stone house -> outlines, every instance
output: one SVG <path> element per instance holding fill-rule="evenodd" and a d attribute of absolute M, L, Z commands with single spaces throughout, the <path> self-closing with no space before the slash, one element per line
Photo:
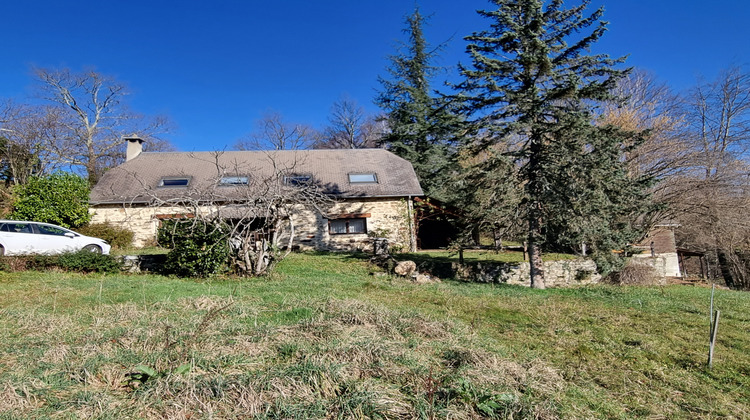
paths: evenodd
<path fill-rule="evenodd" d="M 175 152 L 142 152 L 142 139 L 129 137 L 126 162 L 106 172 L 90 193 L 91 223 L 110 223 L 130 229 L 135 233 L 134 246 L 144 246 L 155 242 L 157 229 L 163 219 L 189 217 L 183 203 L 187 200 L 207 203 L 198 211 L 215 212 L 225 206 L 241 206 L 243 187 L 261 179 L 276 179 L 281 183 L 291 185 L 314 182 L 333 200 L 320 212 L 298 205 L 292 215 L 295 226 L 295 245 L 303 249 L 330 250 L 364 250 L 372 248 L 372 235 L 387 237 L 392 247 L 408 250 L 416 249 L 412 199 L 423 194 L 411 163 L 383 149 L 287 150 L 277 151 Z"/>

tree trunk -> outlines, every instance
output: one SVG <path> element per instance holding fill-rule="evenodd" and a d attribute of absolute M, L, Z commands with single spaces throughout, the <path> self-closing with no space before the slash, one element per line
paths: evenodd
<path fill-rule="evenodd" d="M 532 132 L 530 146 L 530 153 L 528 165 L 528 182 L 525 188 L 528 193 L 530 200 L 527 217 L 528 225 L 528 249 L 530 269 L 530 280 L 532 288 L 541 289 L 545 289 L 544 267 L 541 252 L 541 243 L 543 242 L 542 225 L 543 215 L 541 198 L 544 189 L 540 177 L 543 172 L 542 162 L 543 152 L 542 134 Z"/>
<path fill-rule="evenodd" d="M 99 174 L 97 168 L 97 158 L 95 149 L 93 145 L 93 140 L 89 140 L 88 149 L 88 154 L 87 156 L 88 160 L 86 163 L 86 168 L 89 185 L 92 187 L 95 186 L 99 178 Z"/>
<path fill-rule="evenodd" d="M 545 289 L 544 266 L 541 253 L 541 248 L 538 243 L 529 241 L 529 257 L 530 269 L 531 287 L 538 289 Z"/>
<path fill-rule="evenodd" d="M 493 229 L 493 233 L 494 247 L 496 252 L 498 251 L 502 251 L 503 249 L 503 243 L 501 234 L 495 229 Z"/>
<path fill-rule="evenodd" d="M 727 287 L 733 288 L 735 283 L 731 271 L 730 267 L 730 263 L 724 250 L 718 249 L 716 251 L 719 268 L 725 283 Z"/>
<path fill-rule="evenodd" d="M 545 289 L 544 266 L 542 258 L 541 246 L 538 239 L 541 238 L 541 225 L 539 217 L 532 215 L 529 221 L 529 226 L 528 249 L 530 269 L 530 279 L 532 288 L 541 289 Z M 534 209 L 532 205 L 532 213 Z"/>

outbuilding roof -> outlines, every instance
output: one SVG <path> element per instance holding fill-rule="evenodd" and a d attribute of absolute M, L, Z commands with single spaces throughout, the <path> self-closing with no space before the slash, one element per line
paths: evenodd
<path fill-rule="evenodd" d="M 221 185 L 222 177 L 239 191 L 237 183 L 270 179 L 279 174 L 298 175 L 312 175 L 312 181 L 319 185 L 326 193 L 340 198 L 367 197 L 403 197 L 424 195 L 411 163 L 384 149 L 334 149 L 326 150 L 244 151 L 204 152 L 146 152 L 106 172 L 90 193 L 91 205 L 149 203 L 155 200 L 172 200 L 186 194 L 209 194 L 218 191 L 232 199 L 233 190 Z M 185 178 L 189 185 L 181 185 Z"/>

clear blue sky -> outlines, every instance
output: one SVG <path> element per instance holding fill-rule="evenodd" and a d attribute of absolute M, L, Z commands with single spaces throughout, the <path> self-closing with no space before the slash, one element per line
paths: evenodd
<path fill-rule="evenodd" d="M 270 110 L 279 111 L 288 121 L 305 123 L 320 128 L 326 124 L 331 104 L 344 95 L 356 100 L 370 112 L 378 112 L 372 101 L 378 87 L 377 76 L 384 74 L 388 55 L 393 53 L 397 40 L 402 39 L 403 20 L 416 4 L 410 0 L 289 0 L 267 1 L 233 0 L 192 1 L 162 0 L 48 0 L 24 1 L 4 0 L 0 6 L 2 33 L 0 40 L 0 98 L 20 98 L 33 93 L 32 66 L 78 70 L 92 67 L 127 84 L 132 92 L 128 102 L 138 113 L 167 115 L 178 128 L 167 136 L 179 150 L 216 150 L 230 145 L 253 128 L 254 121 Z M 678 90 L 690 87 L 700 75 L 710 79 L 729 64 L 748 66 L 750 59 L 750 0 L 592 0 L 592 6 L 604 5 L 611 29 L 595 49 L 613 56 L 629 55 L 628 65 L 646 69 Z M 487 27 L 489 21 L 476 15 L 475 10 L 493 6 L 485 0 L 420 0 L 422 14 L 433 15 L 425 34 L 432 45 L 449 41 L 439 64 L 450 67 L 468 60 L 464 53 L 464 36 Z"/>

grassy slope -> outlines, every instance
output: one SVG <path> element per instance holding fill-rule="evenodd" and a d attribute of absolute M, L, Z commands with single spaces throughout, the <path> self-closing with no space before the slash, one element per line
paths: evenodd
<path fill-rule="evenodd" d="M 690 287 L 642 288 L 595 287 L 541 291 L 515 287 L 449 282 L 426 286 L 370 275 L 365 262 L 346 256 L 294 255 L 272 278 L 205 282 L 149 276 L 81 276 L 57 273 L 0 273 L 0 418 L 56 417 L 67 418 L 188 417 L 198 418 L 250 416 L 261 418 L 473 418 L 484 416 L 523 418 L 750 418 L 750 294 L 719 290 L 715 300 L 722 313 L 713 371 L 705 370 L 709 290 Z M 160 373 L 156 378 L 122 384 L 139 363 Z M 184 364 L 190 372 L 178 372 Z"/>

